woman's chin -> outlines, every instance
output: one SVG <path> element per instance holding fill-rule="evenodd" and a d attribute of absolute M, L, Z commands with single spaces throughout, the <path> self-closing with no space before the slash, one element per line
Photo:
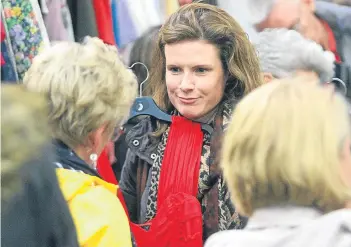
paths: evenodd
<path fill-rule="evenodd" d="M 181 117 L 182 115 L 183 117 L 193 121 L 197 121 L 195 120 L 199 118 L 199 117 L 198 115 L 193 113 L 185 112 L 184 114 L 180 113 Z"/>

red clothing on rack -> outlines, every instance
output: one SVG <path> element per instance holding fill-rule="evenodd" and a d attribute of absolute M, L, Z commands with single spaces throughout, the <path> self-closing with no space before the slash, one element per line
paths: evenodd
<path fill-rule="evenodd" d="M 112 45 L 116 45 L 114 37 L 113 28 L 112 16 L 110 4 L 110 0 L 93 0 L 93 4 L 94 8 L 98 31 L 99 37 L 101 39 L 106 43 Z"/>

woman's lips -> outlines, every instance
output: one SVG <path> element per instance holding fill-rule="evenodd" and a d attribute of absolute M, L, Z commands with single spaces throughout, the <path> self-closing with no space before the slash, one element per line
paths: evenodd
<path fill-rule="evenodd" d="M 188 98 L 178 97 L 180 101 L 184 104 L 194 104 L 198 98 Z"/>

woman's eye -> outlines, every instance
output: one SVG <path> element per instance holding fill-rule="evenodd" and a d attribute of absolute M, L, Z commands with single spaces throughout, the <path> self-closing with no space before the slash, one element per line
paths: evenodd
<path fill-rule="evenodd" d="M 198 68 L 197 67 L 196 72 L 200 73 L 204 73 L 208 71 L 206 68 Z"/>
<path fill-rule="evenodd" d="M 171 71 L 173 73 L 179 73 L 180 72 L 180 68 L 174 67 L 170 68 L 169 67 L 169 71 Z"/>

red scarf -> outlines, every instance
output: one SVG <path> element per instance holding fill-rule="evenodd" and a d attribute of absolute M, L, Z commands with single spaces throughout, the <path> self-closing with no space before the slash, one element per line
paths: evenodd
<path fill-rule="evenodd" d="M 97 164 L 97 170 L 99 174 L 103 179 L 104 180 L 110 183 L 118 185 L 118 183 L 112 168 L 108 153 L 109 151 L 110 150 L 106 147 L 101 154 L 98 159 Z"/>
<path fill-rule="evenodd" d="M 131 223 L 131 227 L 135 237 L 138 247 L 203 247 L 202 234 L 202 214 L 200 204 L 196 197 L 198 192 L 198 183 L 203 139 L 203 135 L 200 124 L 187 120 L 182 117 L 174 116 L 172 122 L 162 163 L 160 175 L 157 204 L 158 210 L 156 217 L 145 224 L 141 225 Z M 141 226 L 149 226 L 149 230 L 144 230 Z"/>
<path fill-rule="evenodd" d="M 342 63 L 341 58 L 337 50 L 337 44 L 334 33 L 333 32 L 331 28 L 327 22 L 323 20 L 320 20 L 322 23 L 328 35 L 329 49 L 333 53 L 335 57 L 335 61 L 339 63 Z"/>

